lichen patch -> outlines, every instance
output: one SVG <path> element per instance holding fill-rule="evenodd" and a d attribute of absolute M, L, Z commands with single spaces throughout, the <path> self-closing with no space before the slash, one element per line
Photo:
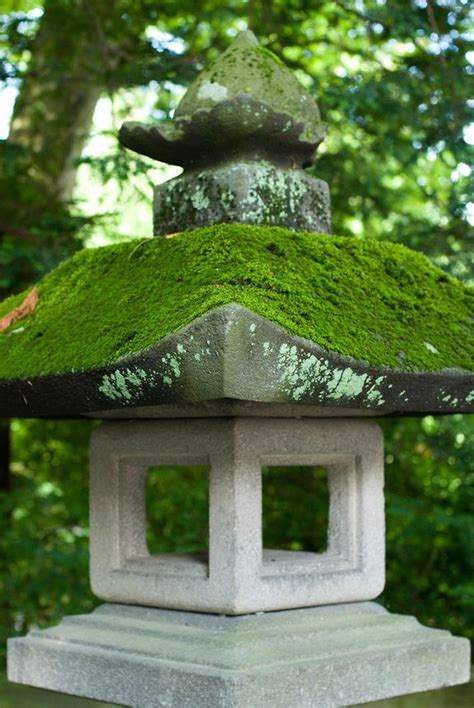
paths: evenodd
<path fill-rule="evenodd" d="M 213 82 L 205 79 L 199 87 L 197 94 L 197 98 L 201 100 L 210 100 L 216 103 L 225 100 L 228 96 L 228 88 L 225 86 L 217 82 Z"/>
<path fill-rule="evenodd" d="M 366 373 L 359 374 L 350 367 L 334 367 L 328 359 L 310 354 L 296 346 L 283 343 L 279 347 L 278 360 L 278 369 L 280 373 L 280 385 L 290 400 L 298 402 L 305 398 L 312 398 L 317 392 L 319 401 L 352 404 L 356 403 L 374 406 L 381 406 L 386 402 L 380 389 L 386 377 L 373 377 Z"/>

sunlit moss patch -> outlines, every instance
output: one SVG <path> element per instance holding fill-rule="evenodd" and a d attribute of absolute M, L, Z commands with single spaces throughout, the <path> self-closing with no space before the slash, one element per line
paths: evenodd
<path fill-rule="evenodd" d="M 125 243 L 93 250 L 83 250 L 39 282 L 39 302 L 35 312 L 0 334 L 0 377 L 9 379 L 97 368 L 143 350 L 207 312 L 232 301 L 327 349 L 367 362 L 406 371 L 436 371 L 445 368 L 474 369 L 474 344 L 473 291 L 432 265 L 425 256 L 393 243 L 287 231 L 277 227 L 253 227 L 236 224 L 214 226 L 180 234 L 170 239 L 154 238 L 141 244 Z M 24 293 L 0 303 L 0 318 L 24 300 Z"/>

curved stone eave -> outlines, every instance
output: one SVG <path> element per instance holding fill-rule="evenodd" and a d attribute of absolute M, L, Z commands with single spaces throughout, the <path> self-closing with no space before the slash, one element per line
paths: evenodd
<path fill-rule="evenodd" d="M 121 411 L 126 419 L 128 410 L 170 404 L 195 404 L 208 401 L 231 400 L 271 404 L 290 404 L 303 410 L 310 406 L 328 410 L 328 415 L 334 415 L 334 409 L 361 415 L 417 415 L 474 411 L 474 373 L 454 370 L 435 372 L 405 372 L 362 362 L 323 349 L 311 341 L 292 335 L 279 326 L 239 305 L 231 303 L 209 312 L 145 350 L 99 369 L 18 380 L 0 380 L 0 415 L 7 417 L 78 417 L 100 411 Z"/>
<path fill-rule="evenodd" d="M 157 160 L 185 167 L 210 163 L 224 156 L 226 160 L 236 152 L 241 152 L 239 146 L 244 145 L 246 154 L 258 149 L 273 156 L 277 160 L 286 155 L 290 161 L 295 160 L 307 166 L 312 163 L 316 149 L 325 137 L 326 131 L 323 123 L 313 127 L 310 135 L 307 127 L 288 113 L 277 112 L 268 104 L 244 95 L 221 101 L 211 108 L 198 110 L 190 116 L 183 116 L 172 123 L 160 125 L 149 125 L 136 122 L 125 122 L 119 130 L 119 141 L 124 147 Z"/>

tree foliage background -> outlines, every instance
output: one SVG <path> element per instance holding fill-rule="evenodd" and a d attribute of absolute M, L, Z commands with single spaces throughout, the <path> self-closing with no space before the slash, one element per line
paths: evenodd
<path fill-rule="evenodd" d="M 474 142 L 473 104 L 467 89 L 474 71 L 472 16 L 467 0 L 254 0 L 204 1 L 148 0 L 2 0 L 0 20 L 0 109 L 5 120 L 8 94 L 18 94 L 7 132 L 0 144 L 0 297 L 24 288 L 78 248 L 151 235 L 151 183 L 172 174 L 165 168 L 120 149 L 115 133 L 123 118 L 169 119 L 183 91 L 198 71 L 247 26 L 254 30 L 264 44 L 281 56 L 316 97 L 330 130 L 313 172 L 331 186 L 335 233 L 357 238 L 391 239 L 425 252 L 442 268 L 470 283 L 474 277 L 472 179 L 468 150 Z M 388 575 L 383 600 L 391 610 L 416 614 L 422 622 L 473 637 L 474 613 L 474 430 L 472 417 L 460 416 L 382 421 L 386 437 Z M 3 638 L 58 620 L 64 614 L 91 610 L 95 602 L 88 585 L 87 443 L 93 421 L 13 421 L 0 429 L 0 632 Z M 266 543 L 319 550 L 324 528 L 324 488 L 317 474 L 289 475 L 283 470 L 266 484 Z M 206 498 L 204 477 L 193 470 L 167 471 L 150 482 L 149 514 L 155 525 L 155 550 L 186 549 L 202 546 Z M 313 531 L 308 531 L 308 517 L 316 519 Z"/>

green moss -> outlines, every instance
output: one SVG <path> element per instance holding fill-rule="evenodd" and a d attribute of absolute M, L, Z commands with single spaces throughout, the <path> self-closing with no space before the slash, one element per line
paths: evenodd
<path fill-rule="evenodd" d="M 324 347 L 370 363 L 405 370 L 439 370 L 447 366 L 473 370 L 474 344 L 473 291 L 433 266 L 424 256 L 392 243 L 286 231 L 276 227 L 253 227 L 236 224 L 214 226 L 180 234 L 170 239 L 152 239 L 141 244 L 129 243 L 80 252 L 39 283 L 39 303 L 35 312 L 0 335 L 0 378 L 16 378 L 96 368 L 145 349 L 209 310 L 233 301 Z M 0 303 L 0 318 L 21 302 L 24 294 Z"/>
<path fill-rule="evenodd" d="M 269 58 L 273 61 L 275 61 L 283 65 L 283 63 L 281 59 L 274 53 L 270 50 L 264 47 L 259 46 L 257 49 L 265 58 Z"/>

